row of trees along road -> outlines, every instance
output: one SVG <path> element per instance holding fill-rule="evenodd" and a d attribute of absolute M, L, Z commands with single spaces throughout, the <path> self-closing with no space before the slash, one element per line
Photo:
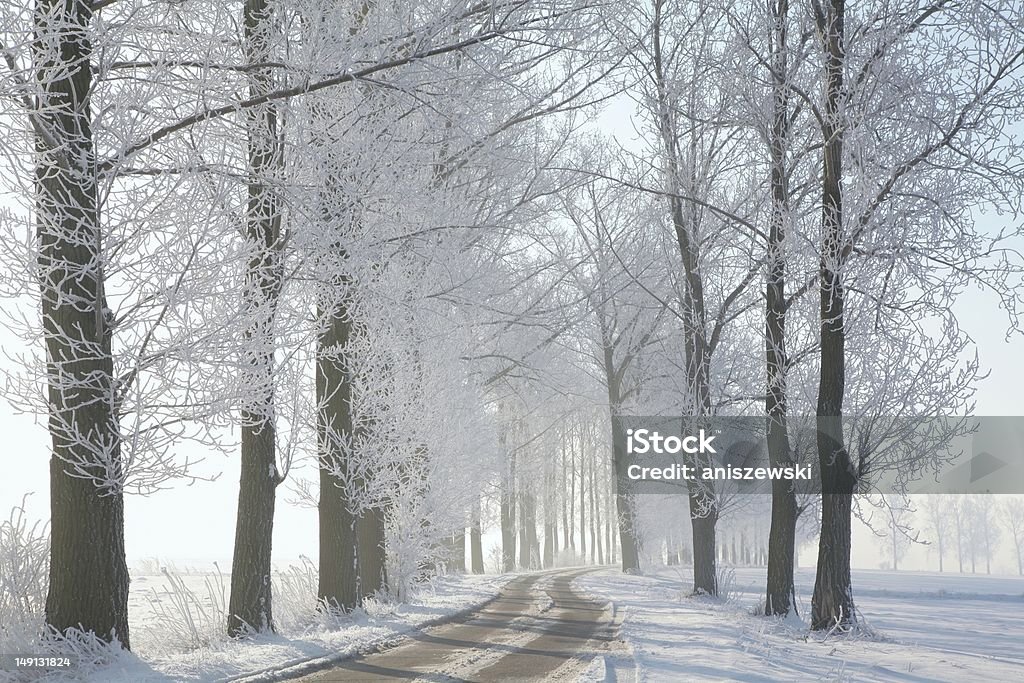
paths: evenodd
<path fill-rule="evenodd" d="M 453 332 L 433 327 L 461 314 L 456 301 L 485 282 L 487 264 L 508 248 L 510 227 L 533 220 L 545 158 L 565 137 L 542 129 L 539 120 L 581 106 L 593 63 L 563 53 L 562 41 L 584 43 L 592 13 L 586 3 L 403 3 L 237 2 L 160 3 L 41 0 L 32 7 L 4 7 L 5 93 L 20 109 L 8 113 L 4 143 L 15 169 L 29 171 L 18 194 L 35 221 L 35 237 L 14 239 L 7 260 L 25 279 L 9 287 L 17 297 L 37 291 L 46 356 L 28 358 L 19 396 L 48 419 L 51 438 L 51 555 L 46 620 L 55 630 L 83 629 L 130 646 L 122 508 L 125 491 L 151 492 L 190 470 L 172 454 L 184 438 L 217 445 L 233 421 L 240 433 L 241 478 L 227 630 L 274 628 L 269 576 L 276 492 L 296 458 L 308 452 L 320 462 L 321 596 L 326 607 L 352 607 L 384 581 L 382 509 L 393 502 L 379 493 L 397 481 L 422 488 L 431 484 L 444 427 L 403 423 L 402 402 L 422 400 L 442 363 L 454 378 L 463 373 L 458 357 L 428 358 L 423 346 L 445 345 Z M 404 429 L 399 450 L 382 436 Z M 472 339 L 458 339 L 454 348 L 472 348 Z M 437 274 L 463 273 L 453 282 Z"/>
<path fill-rule="evenodd" d="M 793 558 L 800 515 L 822 515 L 812 625 L 821 629 L 855 622 L 849 554 L 853 493 L 878 470 L 897 468 L 909 478 L 934 462 L 958 425 L 910 436 L 907 417 L 964 413 L 981 372 L 952 308 L 959 294 L 976 285 L 993 292 L 1015 328 L 1020 290 L 1019 228 L 982 228 L 979 216 L 1012 227 L 1024 190 L 1019 132 L 1024 20 L 1015 2 L 779 0 L 767 2 L 413 2 L 37 0 L 30 6 L 4 6 L 1 22 L 7 191 L 18 200 L 4 215 L 9 326 L 39 344 L 7 378 L 12 404 L 46 417 L 51 443 L 51 542 L 46 620 L 58 633 L 81 629 L 130 647 L 123 497 L 199 476 L 177 448 L 186 441 L 239 452 L 241 469 L 227 630 L 272 629 L 271 546 L 277 492 L 297 462 L 316 462 L 317 480 L 293 480 L 292 489 L 320 512 L 319 598 L 324 609 L 349 609 L 382 589 L 402 598 L 419 577 L 445 563 L 463 569 L 467 526 L 472 571 L 484 570 L 483 531 L 497 516 L 503 569 L 551 566 L 567 553 L 639 571 L 655 537 L 646 503 L 615 489 L 626 414 L 765 415 L 771 462 L 785 465 L 799 448 L 815 448 L 826 491 L 820 500 L 800 500 L 782 483 L 773 488 L 765 612 L 782 616 L 794 610 Z M 696 484 L 687 493 L 694 591 L 718 593 L 718 519 L 737 502 Z M 795 443 L 792 422 L 807 414 L 817 419 L 817 444 Z M 598 118 L 605 107 L 630 112 L 632 128 Z"/>
<path fill-rule="evenodd" d="M 593 221 L 615 255 L 614 262 L 648 298 L 668 309 L 678 334 L 665 357 L 658 332 L 648 354 L 663 371 L 682 347 L 674 401 L 664 403 L 662 378 L 633 374 L 648 396 L 628 406 L 634 414 L 733 414 L 763 405 L 771 462 L 785 465 L 802 444 L 791 443 L 793 415 L 816 415 L 818 460 L 824 488 L 812 626 L 823 629 L 855 622 L 849 555 L 853 493 L 877 471 L 896 468 L 909 478 L 936 464 L 959 424 L 912 437 L 911 417 L 969 412 L 979 367 L 951 308 L 961 292 L 979 286 L 993 295 L 1016 330 L 1020 289 L 1019 227 L 983 229 L 976 223 L 982 214 L 1017 215 L 1021 195 L 1020 82 L 1023 55 L 1020 12 L 1010 3 L 992 6 L 953 2 L 872 4 L 774 2 L 736 5 L 653 0 L 604 18 L 616 39 L 617 92 L 635 102 L 638 137 L 621 136 L 611 150 L 574 166 L 619 198 L 603 205 L 657 198 L 664 210 L 647 205 L 630 226 L 592 200 Z M 798 515 L 808 507 L 783 484 L 774 485 L 765 610 L 783 616 L 794 609 L 793 560 Z M 724 503 L 711 490 L 690 490 L 695 591 L 715 593 L 715 521 Z M 675 237 L 676 258 L 649 246 L 638 260 L 615 234 L 622 230 L 635 242 L 637 222 L 648 224 L 658 238 Z M 737 356 L 737 340 L 748 339 L 758 329 L 764 351 L 759 377 L 750 354 Z M 633 347 L 616 348 L 605 339 L 605 352 L 632 364 Z M 607 373 L 609 392 L 624 381 L 614 371 Z M 591 250 L 596 268 L 603 269 L 600 252 Z"/>

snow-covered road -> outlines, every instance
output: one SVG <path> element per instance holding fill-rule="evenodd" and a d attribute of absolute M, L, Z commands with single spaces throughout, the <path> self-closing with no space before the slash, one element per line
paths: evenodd
<path fill-rule="evenodd" d="M 407 643 L 382 652 L 346 660 L 326 670 L 297 679 L 303 683 L 323 683 L 327 681 L 460 680 L 465 681 L 574 680 L 596 655 L 609 650 L 614 644 L 612 617 L 603 607 L 572 589 L 573 580 L 591 570 L 577 569 L 526 575 L 511 581 L 496 600 L 463 620 L 410 635 Z"/>

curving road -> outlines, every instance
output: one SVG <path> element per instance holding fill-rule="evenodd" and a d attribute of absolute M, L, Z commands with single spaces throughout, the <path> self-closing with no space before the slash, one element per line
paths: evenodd
<path fill-rule="evenodd" d="M 509 681 L 574 680 L 596 655 L 607 653 L 616 641 L 617 626 L 612 614 L 601 605 L 573 590 L 572 579 L 593 569 L 575 569 L 527 575 L 512 580 L 494 601 L 459 621 L 437 626 L 410 636 L 404 643 L 387 650 L 339 662 L 328 669 L 293 680 L 303 683 L 416 680 L 437 682 L 448 681 Z"/>

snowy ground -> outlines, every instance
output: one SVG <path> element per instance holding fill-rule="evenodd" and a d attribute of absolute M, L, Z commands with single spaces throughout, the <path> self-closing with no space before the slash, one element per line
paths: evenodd
<path fill-rule="evenodd" d="M 273 671 L 325 658 L 332 659 L 372 650 L 401 639 L 403 633 L 478 606 L 494 597 L 511 576 L 443 576 L 424 587 L 409 604 L 383 605 L 330 621 L 314 616 L 287 593 L 291 589 L 306 591 L 300 573 L 275 576 L 275 614 L 280 614 L 279 633 L 234 641 L 222 636 L 222 600 L 226 601 L 227 575 L 209 574 L 178 575 L 182 583 L 176 589 L 168 576 L 133 576 L 129 604 L 134 653 L 121 655 L 100 667 L 68 672 L 67 676 L 48 675 L 44 681 L 91 681 L 106 683 L 141 683 L 175 681 L 213 682 L 274 680 Z M 181 595 L 191 594 L 183 603 Z"/>
<path fill-rule="evenodd" d="M 614 604 L 626 643 L 620 656 L 607 663 L 619 680 L 664 681 L 943 681 L 1024 681 L 1024 579 L 1017 577 L 989 577 L 917 572 L 853 571 L 854 596 L 862 616 L 873 635 L 846 636 L 811 634 L 802 619 L 780 620 L 754 616 L 754 609 L 762 599 L 765 569 L 735 569 L 729 602 L 685 597 L 691 583 L 687 568 L 661 570 L 652 576 L 632 577 L 609 571 L 583 576 L 576 582 L 585 592 Z M 798 570 L 797 583 L 801 615 L 807 615 L 814 578 L 812 569 Z"/>

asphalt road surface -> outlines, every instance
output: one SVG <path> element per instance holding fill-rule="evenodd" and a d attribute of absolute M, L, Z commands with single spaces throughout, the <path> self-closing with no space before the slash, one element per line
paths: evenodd
<path fill-rule="evenodd" d="M 409 636 L 407 640 L 391 649 L 342 661 L 325 670 L 293 680 L 305 683 L 414 680 L 438 682 L 469 681 L 477 682 L 510 681 L 573 680 L 598 656 L 609 652 L 617 643 L 617 627 L 611 611 L 573 590 L 572 580 L 590 569 L 576 569 L 526 575 L 512 580 L 496 599 L 483 608 L 458 621 L 437 626 Z"/>

